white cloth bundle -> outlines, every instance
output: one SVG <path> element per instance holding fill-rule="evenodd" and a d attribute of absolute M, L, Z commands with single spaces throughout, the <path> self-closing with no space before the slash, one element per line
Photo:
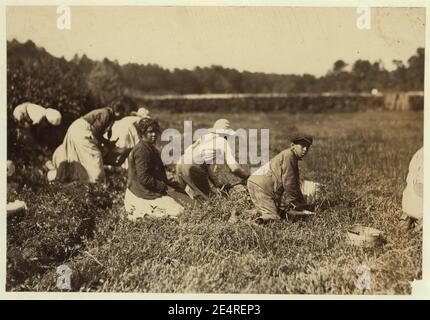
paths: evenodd
<path fill-rule="evenodd" d="M 301 185 L 301 190 L 303 195 L 308 199 L 315 199 L 319 197 L 324 187 L 324 185 L 323 184 L 307 180 L 304 180 L 302 184 Z"/>
<path fill-rule="evenodd" d="M 7 203 L 7 215 L 11 215 L 19 212 L 25 210 L 27 210 L 27 206 L 25 202 L 24 201 L 16 200 L 13 202 L 11 202 Z"/>

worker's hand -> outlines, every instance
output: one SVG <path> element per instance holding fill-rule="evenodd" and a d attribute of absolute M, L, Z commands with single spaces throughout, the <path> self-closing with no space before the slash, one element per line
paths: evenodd
<path fill-rule="evenodd" d="M 244 179 L 243 179 L 237 184 L 240 185 L 238 184 L 246 186 L 247 184 L 248 178 Z"/>
<path fill-rule="evenodd" d="M 229 183 L 225 183 L 227 184 L 223 184 L 220 188 L 220 190 L 225 192 L 229 192 L 229 191 L 232 187 L 233 186 Z"/>
<path fill-rule="evenodd" d="M 279 206 L 279 210 L 282 212 L 285 212 L 292 208 L 292 206 L 291 205 L 284 202 L 281 202 Z"/>
<path fill-rule="evenodd" d="M 17 134 L 17 139 L 24 139 L 25 137 L 25 135 L 22 129 L 20 127 L 17 131 L 16 136 Z"/>
<path fill-rule="evenodd" d="M 234 164 L 229 166 L 232 173 L 243 180 L 247 180 L 249 176 L 249 174 L 243 170 L 241 166 L 238 164 Z"/>
<path fill-rule="evenodd" d="M 297 211 L 304 211 L 302 210 L 314 212 L 315 210 L 315 205 L 304 203 L 299 203 L 297 204 L 293 204 L 293 209 Z"/>
<path fill-rule="evenodd" d="M 32 126 L 32 124 L 30 120 L 26 119 L 24 119 L 24 121 L 23 119 L 21 123 L 20 123 L 23 128 L 28 129 Z"/>

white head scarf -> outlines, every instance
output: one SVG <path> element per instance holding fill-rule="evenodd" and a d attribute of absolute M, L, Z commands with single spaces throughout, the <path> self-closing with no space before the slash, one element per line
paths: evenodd
<path fill-rule="evenodd" d="M 21 121 L 26 117 L 28 117 L 27 110 L 27 104 L 25 103 L 23 104 L 19 104 L 21 105 L 16 106 L 13 112 L 13 115 L 14 119 L 20 122 Z"/>
<path fill-rule="evenodd" d="M 27 102 L 26 102 L 19 105 L 15 108 L 13 112 L 13 116 L 17 121 L 21 121 L 26 117 L 28 117 L 31 121 L 33 125 L 39 123 L 43 117 L 45 117 L 46 113 L 46 109 L 43 107 L 39 105 Z"/>
<path fill-rule="evenodd" d="M 45 115 L 47 120 L 51 125 L 56 126 L 60 125 L 61 123 L 62 117 L 60 112 L 54 109 L 48 108 L 46 111 Z"/>

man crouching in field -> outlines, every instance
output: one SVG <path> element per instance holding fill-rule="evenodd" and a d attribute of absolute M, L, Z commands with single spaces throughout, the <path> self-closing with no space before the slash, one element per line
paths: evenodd
<path fill-rule="evenodd" d="M 259 169 L 252 175 L 248 179 L 247 186 L 251 199 L 260 215 L 255 222 L 259 223 L 263 223 L 267 221 L 281 219 L 281 207 L 296 209 L 307 207 L 300 186 L 298 161 L 303 159 L 308 152 L 313 142 L 313 137 L 305 135 L 298 135 L 291 138 L 291 147 L 281 152 L 277 155 L 265 165 Z"/>

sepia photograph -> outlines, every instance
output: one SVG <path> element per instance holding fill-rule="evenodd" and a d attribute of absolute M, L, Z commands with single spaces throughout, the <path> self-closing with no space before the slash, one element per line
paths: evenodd
<path fill-rule="evenodd" d="M 231 294 L 314 295 L 412 295 L 412 282 L 423 279 L 424 81 L 426 7 L 254 6 L 69 5 L 5 5 L 7 77 L 7 155 L 6 292 L 45 292 Z"/>

